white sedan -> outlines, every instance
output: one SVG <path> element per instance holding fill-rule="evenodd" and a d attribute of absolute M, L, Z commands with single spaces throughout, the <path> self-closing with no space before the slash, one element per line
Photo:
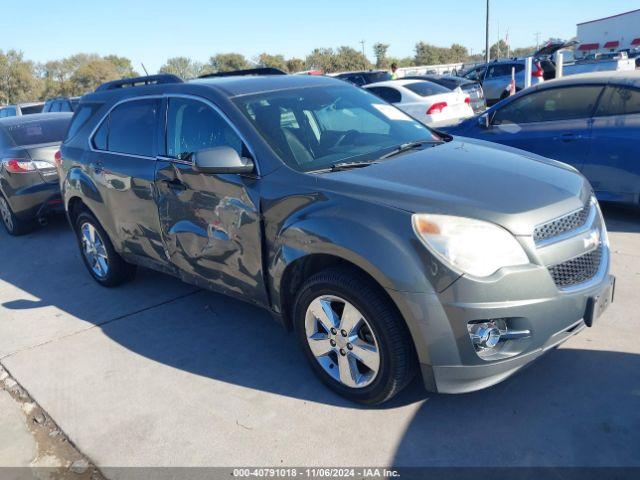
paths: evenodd
<path fill-rule="evenodd" d="M 442 127 L 455 125 L 475 115 L 470 104 L 470 97 L 459 88 L 453 91 L 432 82 L 423 80 L 404 80 L 400 79 L 369 84 L 363 87 L 389 103 L 394 105 L 417 120 L 431 127 Z"/>

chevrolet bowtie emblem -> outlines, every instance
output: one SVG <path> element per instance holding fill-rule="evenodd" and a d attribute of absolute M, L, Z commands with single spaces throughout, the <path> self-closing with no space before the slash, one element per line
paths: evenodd
<path fill-rule="evenodd" d="M 589 234 L 589 236 L 583 239 L 583 242 L 585 250 L 591 250 L 595 248 L 599 245 L 600 241 L 600 232 L 597 230 L 592 230 Z"/>

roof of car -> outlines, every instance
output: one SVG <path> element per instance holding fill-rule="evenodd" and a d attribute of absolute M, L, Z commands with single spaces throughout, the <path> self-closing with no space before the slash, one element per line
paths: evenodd
<path fill-rule="evenodd" d="M 0 119 L 0 125 L 7 126 L 19 125 L 36 121 L 45 121 L 57 119 L 71 118 L 73 114 L 72 112 L 57 112 L 53 113 L 42 113 L 19 116 L 6 117 Z"/>
<path fill-rule="evenodd" d="M 263 92 L 319 86 L 344 85 L 344 81 L 325 76 L 272 75 L 267 75 L 263 76 L 239 76 L 217 77 L 205 78 L 192 80 L 186 83 L 203 85 L 218 89 L 222 91 L 229 96 L 234 96 L 249 95 Z"/>
<path fill-rule="evenodd" d="M 567 85 L 582 84 L 592 82 L 605 84 L 610 83 L 627 83 L 636 86 L 640 86 L 640 71 L 604 71 L 602 72 L 586 73 L 567 76 L 557 79 L 550 80 L 540 84 L 540 87 L 548 86 Z"/>

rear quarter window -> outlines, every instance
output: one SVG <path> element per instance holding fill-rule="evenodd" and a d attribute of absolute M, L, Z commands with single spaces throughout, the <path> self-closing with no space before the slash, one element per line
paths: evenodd
<path fill-rule="evenodd" d="M 595 116 L 612 116 L 625 115 L 640 114 L 640 90 L 619 86 L 607 86 L 599 104 Z"/>
<path fill-rule="evenodd" d="M 78 133 L 94 115 L 103 104 L 82 104 L 72 117 L 66 136 L 65 143 L 75 137 Z"/>

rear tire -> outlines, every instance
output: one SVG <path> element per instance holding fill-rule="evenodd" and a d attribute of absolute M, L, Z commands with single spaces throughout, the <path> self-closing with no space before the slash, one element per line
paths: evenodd
<path fill-rule="evenodd" d="M 91 275 L 100 285 L 107 287 L 115 287 L 130 281 L 135 275 L 136 267 L 124 261 L 120 255 L 116 252 L 110 239 L 106 232 L 94 216 L 86 211 L 82 211 L 75 220 L 75 231 L 84 264 Z"/>
<path fill-rule="evenodd" d="M 293 310 L 294 325 L 297 338 L 314 371 L 327 386 L 339 394 L 355 402 L 371 405 L 379 404 L 392 398 L 412 380 L 416 372 L 417 362 L 412 340 L 404 321 L 382 289 L 361 272 L 343 268 L 332 268 L 315 274 L 304 283 L 298 292 Z"/>
<path fill-rule="evenodd" d="M 35 221 L 27 221 L 17 218 L 13 212 L 8 202 L 2 194 L 0 194 L 0 217 L 6 231 L 13 236 L 20 236 L 30 232 L 35 228 Z"/>

